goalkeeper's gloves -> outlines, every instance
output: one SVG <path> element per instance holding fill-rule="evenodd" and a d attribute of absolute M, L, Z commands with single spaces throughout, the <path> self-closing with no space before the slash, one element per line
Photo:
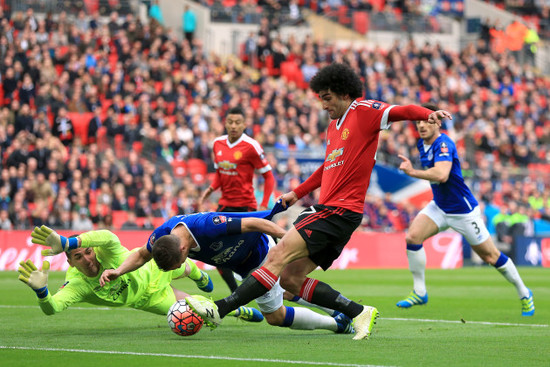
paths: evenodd
<path fill-rule="evenodd" d="M 19 275 L 18 279 L 25 283 L 34 290 L 39 298 L 45 298 L 48 294 L 47 282 L 48 280 L 48 275 L 50 267 L 50 263 L 47 261 L 43 261 L 42 270 L 38 270 L 34 264 L 30 259 L 25 262 L 21 261 L 20 264 L 21 265 L 18 269 Z"/>
<path fill-rule="evenodd" d="M 40 228 L 36 226 L 31 234 L 32 240 L 31 238 L 32 243 L 51 247 L 51 249 L 42 250 L 41 252 L 43 256 L 50 256 L 58 254 L 62 252 L 67 252 L 78 247 L 78 238 L 68 238 L 60 235 L 49 227 L 43 225 Z"/>

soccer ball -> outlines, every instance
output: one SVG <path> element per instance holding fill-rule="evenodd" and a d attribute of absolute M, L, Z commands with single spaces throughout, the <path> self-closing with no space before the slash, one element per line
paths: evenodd
<path fill-rule="evenodd" d="M 185 300 L 177 300 L 170 308 L 167 314 L 167 320 L 169 326 L 173 332 L 181 336 L 189 336 L 198 332 L 203 327 L 203 320 L 193 312 L 191 308 L 186 304 Z"/>

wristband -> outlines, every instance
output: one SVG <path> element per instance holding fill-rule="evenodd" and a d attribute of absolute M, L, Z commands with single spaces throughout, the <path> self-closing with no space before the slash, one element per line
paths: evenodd
<path fill-rule="evenodd" d="M 68 238 L 64 237 L 61 236 L 62 239 L 65 239 L 65 241 L 62 245 L 65 251 L 67 252 L 74 249 L 78 248 L 78 241 L 77 237 L 72 237 Z"/>
<path fill-rule="evenodd" d="M 33 289 L 39 298 L 41 299 L 45 298 L 48 294 L 49 293 L 48 290 L 47 286 L 44 286 L 44 287 L 37 289 Z"/>

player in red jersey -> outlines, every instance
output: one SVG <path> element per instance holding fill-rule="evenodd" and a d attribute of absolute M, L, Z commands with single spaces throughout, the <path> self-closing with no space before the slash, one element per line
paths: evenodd
<path fill-rule="evenodd" d="M 213 183 L 203 192 L 198 201 L 199 211 L 202 211 L 202 205 L 215 189 L 221 188 L 222 193 L 216 212 L 244 212 L 260 210 L 266 210 L 275 184 L 275 180 L 270 166 L 265 157 L 261 145 L 255 140 L 244 133 L 246 127 L 244 113 L 242 107 L 233 107 L 228 110 L 225 122 L 226 134 L 214 140 L 213 149 L 214 162 L 216 170 Z M 258 208 L 254 193 L 253 180 L 255 172 L 261 174 L 265 179 L 263 199 Z M 218 268 L 218 270 L 232 292 L 238 287 L 231 270 L 224 268 Z"/>
<path fill-rule="evenodd" d="M 323 109 L 327 110 L 331 121 L 327 130 L 327 148 L 324 163 L 303 183 L 293 191 L 281 196 L 284 205 L 292 205 L 309 192 L 321 187 L 319 204 L 306 209 L 299 215 L 294 224 L 276 246 L 270 249 L 266 262 L 242 283 L 231 296 L 215 302 L 196 302 L 189 296 L 188 303 L 203 317 L 214 323 L 220 323 L 222 318 L 235 308 L 246 303 L 268 291 L 279 279 L 283 288 L 298 295 L 309 302 L 341 312 L 353 319 L 356 331 L 355 340 L 367 339 L 379 314 L 375 307 L 361 305 L 345 297 L 325 283 L 306 276 L 319 266 L 326 270 L 339 255 L 362 219 L 364 200 L 375 161 L 379 132 L 388 128 L 392 122 L 404 120 L 423 120 L 439 124 L 442 118 L 453 118 L 444 110 L 433 111 L 417 105 L 397 106 L 374 100 L 356 100 L 362 96 L 362 84 L 360 79 L 348 65 L 335 63 L 321 69 L 311 80 L 310 87 L 320 97 Z"/>

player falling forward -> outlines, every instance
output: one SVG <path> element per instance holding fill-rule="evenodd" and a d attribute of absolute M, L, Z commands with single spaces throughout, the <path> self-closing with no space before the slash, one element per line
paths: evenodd
<path fill-rule="evenodd" d="M 269 218 L 283 209 L 280 203 L 271 211 L 232 213 L 209 212 L 174 216 L 153 231 L 146 245 L 130 256 L 118 268 L 105 270 L 100 281 L 104 285 L 122 275 L 137 269 L 154 258 L 159 268 L 168 271 L 179 268 L 189 257 L 217 267 L 221 265 L 244 277 L 261 266 L 270 247 L 275 245 L 272 237 L 279 238 L 286 232 L 274 223 L 263 218 Z M 283 302 L 283 290 L 277 282 L 270 291 L 261 297 L 257 297 L 256 301 L 267 322 L 271 325 L 303 330 L 324 329 L 339 333 L 350 333 L 354 332 L 350 319 L 343 314 L 333 317 L 321 315 L 307 308 L 295 307 L 284 307 Z M 192 296 L 196 299 L 209 300 L 199 296 Z M 206 318 L 206 323 L 212 325 Z"/>
<path fill-rule="evenodd" d="M 189 305 L 204 318 L 215 324 L 219 324 L 222 318 L 238 306 L 243 305 L 267 292 L 280 281 L 283 288 L 307 301 L 317 305 L 338 311 L 353 319 L 356 331 L 355 340 L 368 338 L 379 314 L 375 307 L 361 305 L 345 297 L 325 283 L 306 276 L 319 266 L 325 271 L 340 254 L 362 219 L 364 200 L 375 161 L 379 132 L 390 127 L 391 123 L 396 121 L 421 119 L 436 123 L 442 118 L 452 117 L 445 111 L 433 112 L 421 106 L 396 106 L 373 100 L 356 100 L 363 95 L 361 79 L 348 65 L 335 63 L 321 69 L 312 79 L 310 85 L 312 90 L 319 95 L 323 108 L 332 120 L 327 129 L 327 148 L 324 163 L 303 183 L 293 191 L 282 195 L 282 201 L 285 206 L 294 204 L 302 197 L 320 187 L 321 191 L 319 204 L 306 209 L 300 214 L 294 224 L 278 244 L 270 250 L 266 261 L 261 268 L 253 272 L 230 296 L 212 303 L 195 301 L 192 296 L 186 299 Z"/>
<path fill-rule="evenodd" d="M 207 273 L 201 271 L 193 261 L 189 260 L 173 271 L 163 272 L 153 263 L 136 271 L 119 278 L 105 287 L 100 287 L 99 278 L 104 269 L 119 266 L 131 252 L 123 246 L 115 234 L 107 230 L 88 231 L 72 238 L 61 236 L 47 226 L 35 227 L 31 234 L 33 243 L 51 248 L 41 252 L 45 257 L 65 252 L 70 268 L 66 271 L 65 283 L 54 295 L 50 294 L 47 286 L 50 263 L 43 261 L 42 269 L 38 270 L 31 260 L 20 263 L 19 278 L 36 292 L 39 300 L 39 305 L 45 314 L 50 315 L 63 311 L 75 303 L 84 302 L 96 305 L 115 307 L 125 306 L 157 314 L 165 315 L 176 299 L 184 299 L 188 294 L 169 285 L 172 280 L 187 277 L 195 281 L 199 289 L 210 293 L 213 289 L 213 284 Z M 244 309 L 243 314 L 253 312 Z"/>
<path fill-rule="evenodd" d="M 450 227 L 464 236 L 476 253 L 487 263 L 492 265 L 511 283 L 515 286 L 522 305 L 522 316 L 534 316 L 535 309 L 532 292 L 525 286 L 512 260 L 496 248 L 484 222 L 477 202 L 470 190 L 464 182 L 455 144 L 446 134 L 440 132 L 440 125 L 430 124 L 422 120 L 417 120 L 416 126 L 421 138 L 417 145 L 424 170 L 416 170 L 406 156 L 398 155 L 403 161 L 399 168 L 409 176 L 430 181 L 434 199 L 415 217 L 406 235 L 407 253 L 409 268 L 413 276 L 413 290 L 408 297 L 398 302 L 397 306 L 403 308 L 426 304 L 428 300 L 425 279 L 426 256 L 422 243 L 435 234 Z M 425 105 L 435 111 L 435 105 Z"/>

